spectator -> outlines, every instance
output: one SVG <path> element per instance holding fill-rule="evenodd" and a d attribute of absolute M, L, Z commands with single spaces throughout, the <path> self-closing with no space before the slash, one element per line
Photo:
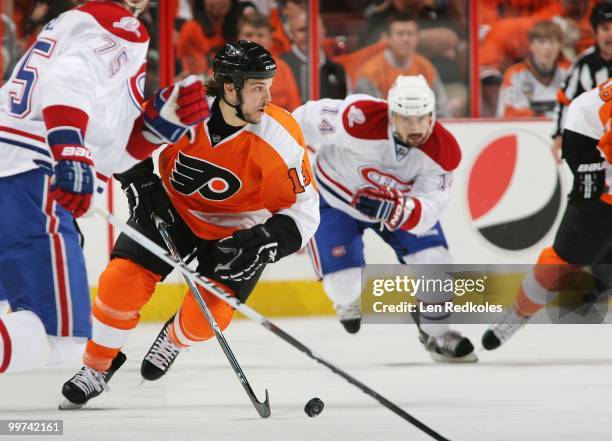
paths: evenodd
<path fill-rule="evenodd" d="M 563 37 L 561 28 L 552 21 L 541 21 L 536 23 L 529 33 L 530 49 L 530 56 L 523 61 L 510 67 L 505 73 L 498 106 L 497 115 L 507 117 L 553 116 L 557 91 L 569 68 L 569 62 L 559 59 L 561 43 Z"/>
<path fill-rule="evenodd" d="M 291 51 L 292 38 L 290 38 L 288 24 L 292 20 L 299 14 L 306 11 L 307 4 L 307 0 L 282 0 L 280 9 L 277 7 L 271 9 L 269 15 L 271 24 L 274 30 L 273 33 L 273 42 L 272 49 L 279 54 L 285 52 Z"/>
<path fill-rule="evenodd" d="M 193 9 L 192 5 L 191 0 L 177 0 L 175 20 L 174 21 L 175 31 L 179 32 L 185 22 L 189 20 L 193 19 Z"/>
<path fill-rule="evenodd" d="M 20 52 L 25 52 L 34 41 L 44 25 L 61 14 L 76 6 L 78 2 L 73 0 L 42 0 L 31 2 L 32 8 L 28 8 L 26 2 L 18 2 L 16 7 L 23 8 L 20 15 L 21 26 L 18 33 L 20 48 Z"/>
<path fill-rule="evenodd" d="M 387 32 L 388 48 L 373 57 L 361 67 L 356 76 L 357 78 L 356 91 L 378 97 L 385 98 L 390 88 L 398 75 L 423 75 L 436 95 L 436 114 L 441 117 L 449 116 L 447 95 L 434 66 L 422 56 L 416 53 L 418 42 L 418 27 L 414 16 L 406 13 L 400 13 L 389 18 L 387 25 Z"/>
<path fill-rule="evenodd" d="M 595 34 L 596 40 L 595 45 L 581 53 L 574 61 L 567 76 L 564 80 L 557 94 L 557 105 L 555 109 L 555 126 L 553 134 L 553 140 L 552 151 L 555 156 L 560 161 L 559 155 L 562 142 L 562 128 L 564 124 L 564 116 L 566 107 L 577 97 L 584 92 L 588 91 L 612 77 L 612 1 L 606 0 L 600 0 L 593 7 L 589 20 Z"/>
<path fill-rule="evenodd" d="M 457 32 L 453 28 L 454 26 L 450 16 L 450 2 L 437 2 L 433 0 L 385 0 L 380 6 L 376 7 L 369 14 L 366 28 L 362 36 L 362 44 L 366 45 L 374 43 L 379 40 L 382 34 L 386 32 L 387 21 L 392 17 L 398 14 L 414 14 L 419 28 L 420 52 L 425 54 L 429 57 L 443 57 L 451 59 L 456 59 L 459 40 Z M 444 6 L 437 6 L 436 3 L 442 3 Z"/>
<path fill-rule="evenodd" d="M 521 61 L 529 55 L 529 47 L 528 32 L 540 20 L 553 20 L 562 27 L 564 38 L 562 45 L 562 52 L 570 59 L 593 44 L 593 33 L 588 22 L 589 0 L 562 0 L 552 3 L 532 16 L 501 19 L 491 27 L 480 48 L 480 76 L 483 87 L 483 116 L 492 115 L 496 111 L 500 85 L 503 73 L 510 65 Z"/>
<path fill-rule="evenodd" d="M 209 68 L 209 64 L 217 49 L 221 47 L 225 42 L 236 40 L 236 23 L 247 3 L 241 3 L 237 0 L 194 0 L 193 11 L 193 19 L 186 21 L 181 28 L 177 45 L 177 55 L 181 61 L 184 73 L 200 75 L 206 74 Z"/>
<path fill-rule="evenodd" d="M 480 5 L 480 25 L 492 25 L 501 18 L 518 17 L 523 17 L 531 15 L 538 12 L 542 9 L 551 5 L 554 2 L 551 0 L 481 0 Z"/>
<path fill-rule="evenodd" d="M 306 11 L 304 10 L 293 17 L 288 24 L 291 37 L 293 42 L 291 46 L 291 51 L 281 55 L 281 59 L 290 66 L 298 85 L 302 102 L 308 101 L 308 86 L 309 82 L 308 73 L 308 61 L 307 20 Z M 347 85 L 346 72 L 342 66 L 332 61 L 325 55 L 324 51 L 320 51 L 319 75 L 320 81 L 320 87 L 319 94 L 320 98 L 344 99 L 348 92 Z M 323 41 L 325 30 L 319 17 L 319 27 L 321 35 L 321 41 Z"/>
<path fill-rule="evenodd" d="M 356 75 L 363 64 L 376 55 L 387 48 L 387 43 L 385 39 L 382 39 L 375 43 L 347 54 L 342 54 L 334 57 L 334 61 L 342 65 L 346 72 L 349 80 L 349 88 L 354 89 L 357 79 Z"/>
<path fill-rule="evenodd" d="M 270 90 L 273 103 L 291 112 L 301 104 L 300 94 L 299 89 L 291 69 L 288 64 L 281 59 L 275 54 L 273 54 L 276 62 L 276 72 L 272 86 Z M 244 15 L 239 19 L 237 27 L 238 31 L 238 39 L 243 40 L 250 40 L 262 46 L 269 51 L 272 44 L 272 29 L 268 18 L 257 11 L 249 15 Z"/>

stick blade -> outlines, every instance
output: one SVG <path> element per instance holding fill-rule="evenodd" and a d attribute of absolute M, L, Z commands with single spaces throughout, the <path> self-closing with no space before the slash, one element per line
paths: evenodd
<path fill-rule="evenodd" d="M 265 391 L 265 398 L 264 402 L 260 402 L 255 399 L 253 403 L 257 411 L 261 418 L 268 418 L 271 414 L 271 410 L 269 402 L 269 394 L 267 388 Z"/>

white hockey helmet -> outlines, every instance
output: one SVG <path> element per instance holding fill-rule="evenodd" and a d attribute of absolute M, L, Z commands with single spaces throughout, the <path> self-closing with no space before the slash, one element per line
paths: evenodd
<path fill-rule="evenodd" d="M 387 100 L 390 111 L 402 116 L 421 116 L 429 114 L 435 115 L 435 95 L 425 79 L 422 75 L 414 76 L 407 76 L 399 75 L 392 86 L 389 91 Z"/>

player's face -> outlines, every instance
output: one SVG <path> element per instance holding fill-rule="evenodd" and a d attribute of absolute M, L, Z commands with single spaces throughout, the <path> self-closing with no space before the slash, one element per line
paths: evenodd
<path fill-rule="evenodd" d="M 242 98 L 243 102 L 242 109 L 246 121 L 253 124 L 256 124 L 260 122 L 263 116 L 266 106 L 271 100 L 270 88 L 274 78 L 269 78 L 267 79 L 247 79 L 244 84 L 242 91 Z"/>
<path fill-rule="evenodd" d="M 289 23 L 289 27 L 291 34 L 292 39 L 296 46 L 304 53 L 306 53 L 308 48 L 307 33 L 307 17 L 305 12 L 301 11 L 291 19 Z"/>
<path fill-rule="evenodd" d="M 536 63 L 540 68 L 551 69 L 558 58 L 561 47 L 560 41 L 555 38 L 535 38 L 530 44 L 530 49 Z"/>
<path fill-rule="evenodd" d="M 598 25 L 595 33 L 597 45 L 604 56 L 606 60 L 612 59 L 612 21 L 607 21 Z"/>
<path fill-rule="evenodd" d="M 430 128 L 432 120 L 432 116 L 431 114 L 420 116 L 403 116 L 393 113 L 391 116 L 391 121 L 396 135 L 404 142 L 410 146 L 418 146 L 425 140 Z"/>

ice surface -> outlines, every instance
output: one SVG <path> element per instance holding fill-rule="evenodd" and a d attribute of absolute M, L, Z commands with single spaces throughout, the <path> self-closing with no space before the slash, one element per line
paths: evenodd
<path fill-rule="evenodd" d="M 0 419 L 64 419 L 64 435 L 55 437 L 3 436 L 1 440 L 166 440 L 332 441 L 431 440 L 426 435 L 335 374 L 304 355 L 259 325 L 246 320 L 238 320 L 231 325 L 226 336 L 257 395 L 263 399 L 265 387 L 269 389 L 272 416 L 265 421 L 258 417 L 215 340 L 181 354 L 167 376 L 158 382 L 140 385 L 140 361 L 162 325 L 141 325 L 125 349 L 129 359 L 111 381 L 111 391 L 91 401 L 87 410 L 64 412 L 57 411 L 61 385 L 81 366 L 0 376 Z M 522 330 L 505 346 L 493 352 L 480 352 L 481 362 L 473 365 L 436 365 L 418 343 L 415 327 L 404 325 L 367 325 L 355 336 L 347 335 L 333 318 L 275 320 L 279 326 L 452 441 L 612 441 L 612 327 L 603 325 L 531 325 Z M 308 418 L 303 410 L 305 403 L 314 396 L 325 401 L 325 410 L 318 417 Z M 477 344 L 485 326 L 458 327 Z"/>

